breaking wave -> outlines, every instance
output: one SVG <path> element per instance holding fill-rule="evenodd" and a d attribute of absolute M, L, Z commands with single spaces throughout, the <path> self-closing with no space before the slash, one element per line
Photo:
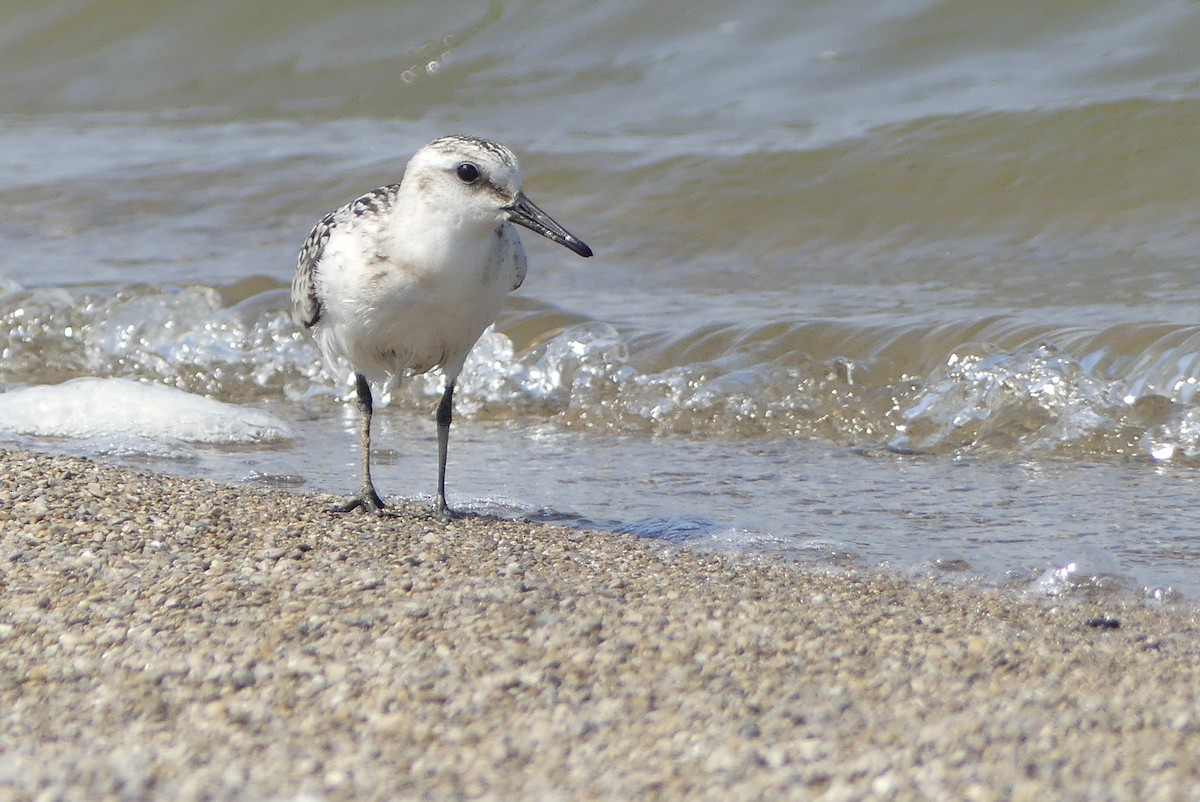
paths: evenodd
<path fill-rule="evenodd" d="M 632 336 L 602 321 L 573 318 L 550 308 L 507 317 L 481 338 L 460 381 L 459 413 L 477 419 L 538 419 L 563 428 L 707 438 L 813 437 L 861 447 L 940 453 L 980 450 L 1082 457 L 1176 459 L 1200 456 L 1200 408 L 1194 404 L 1200 361 L 1200 334 L 1193 327 L 1125 326 L 1093 331 L 1032 326 L 1008 319 L 956 323 L 874 326 L 842 321 L 786 321 L 757 326 L 714 325 L 690 332 Z M 7 389 L 89 376 L 141 379 L 236 404 L 285 400 L 301 405 L 331 405 L 351 392 L 340 371 L 323 364 L 315 345 L 289 320 L 283 289 L 270 289 L 229 305 L 221 289 L 200 286 L 166 289 L 135 285 L 103 296 L 61 289 L 10 290 L 0 300 L 0 385 Z M 427 375 L 392 385 L 381 401 L 424 415 L 441 392 L 437 375 Z"/>

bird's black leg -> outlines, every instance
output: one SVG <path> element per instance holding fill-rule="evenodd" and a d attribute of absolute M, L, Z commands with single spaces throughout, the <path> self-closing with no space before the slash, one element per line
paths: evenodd
<path fill-rule="evenodd" d="M 333 509 L 337 512 L 348 512 L 360 507 L 371 512 L 382 512 L 385 508 L 385 504 L 374 488 L 370 473 L 370 431 L 373 409 L 373 402 L 369 382 L 363 374 L 356 374 L 357 403 L 360 414 L 360 449 L 362 484 L 358 495 Z"/>
<path fill-rule="evenodd" d="M 444 521 L 449 520 L 453 514 L 447 504 L 445 494 L 445 480 L 449 435 L 452 418 L 453 395 L 455 387 L 455 381 L 448 381 L 442 398 L 437 409 L 438 453 L 438 485 L 434 513 L 438 518 Z"/>

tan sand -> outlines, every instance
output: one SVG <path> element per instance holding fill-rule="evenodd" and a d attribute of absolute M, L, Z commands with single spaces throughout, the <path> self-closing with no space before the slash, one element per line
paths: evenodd
<path fill-rule="evenodd" d="M 625 536 L 474 518 L 441 525 L 414 508 L 388 519 L 325 512 L 332 499 L 132 473 L 76 460 L 0 451 L 0 799 L 28 800 L 739 799 L 1176 799 L 1200 796 L 1200 626 L 1189 611 L 1042 602 L 995 591 L 969 591 L 876 574 L 837 575 L 739 558 L 700 555 Z"/>

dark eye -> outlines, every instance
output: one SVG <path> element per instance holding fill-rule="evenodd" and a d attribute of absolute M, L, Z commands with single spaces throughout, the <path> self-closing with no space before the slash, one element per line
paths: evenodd
<path fill-rule="evenodd" d="M 476 165 L 468 162 L 460 164 L 457 168 L 456 172 L 459 179 L 467 184 L 475 183 L 480 177 L 480 171 Z"/>

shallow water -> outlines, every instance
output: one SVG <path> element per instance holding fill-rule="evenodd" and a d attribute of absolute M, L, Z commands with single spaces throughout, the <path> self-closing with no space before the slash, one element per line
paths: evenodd
<path fill-rule="evenodd" d="M 591 261 L 527 236 L 531 273 L 464 375 L 451 454 L 451 500 L 466 508 L 613 527 L 692 543 L 1013 584 L 1040 593 L 1128 591 L 1196 600 L 1199 508 L 1192 489 L 1200 459 L 1197 164 L 1190 134 L 1200 121 L 1200 10 L 1190 3 L 1054 2 L 1024 11 L 968 2 L 658 5 L 636 11 L 619 2 L 491 5 L 212 3 L 170 10 L 145 2 L 70 2 L 0 13 L 0 389 L 13 390 L 84 376 L 144 379 L 272 413 L 288 425 L 293 440 L 212 447 L 167 437 L 154 446 L 104 434 L 67 441 L 9 427 L 8 442 L 141 461 L 166 470 L 344 493 L 356 486 L 354 426 L 341 376 L 331 376 L 287 317 L 287 287 L 298 247 L 320 214 L 363 191 L 396 179 L 414 148 L 440 133 L 468 132 L 504 140 L 521 155 L 529 195 L 598 252 Z M 435 378 L 396 389 L 380 417 L 378 484 L 383 492 L 412 497 L 433 490 Z"/>

